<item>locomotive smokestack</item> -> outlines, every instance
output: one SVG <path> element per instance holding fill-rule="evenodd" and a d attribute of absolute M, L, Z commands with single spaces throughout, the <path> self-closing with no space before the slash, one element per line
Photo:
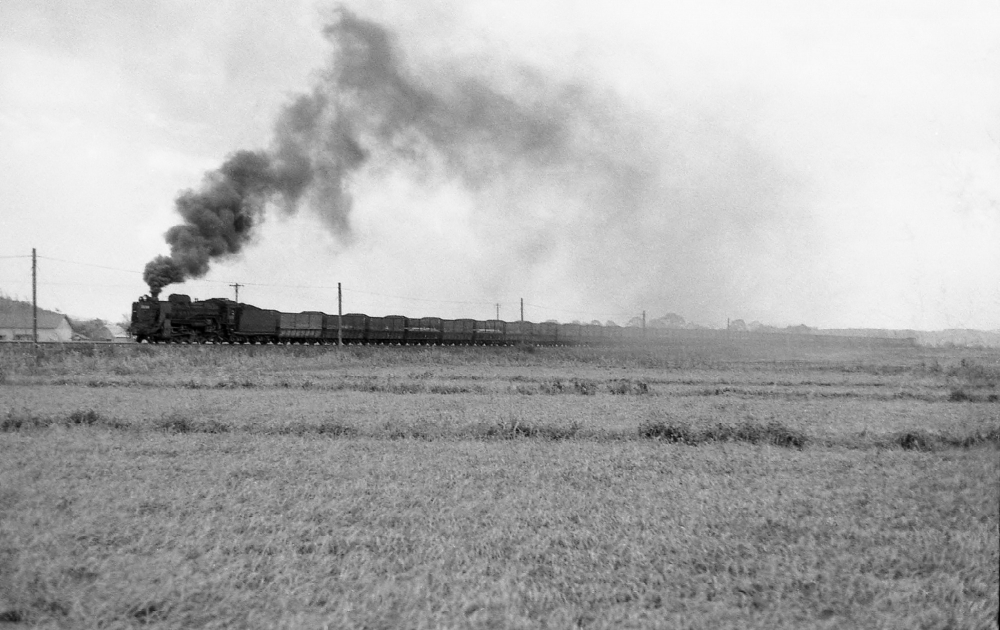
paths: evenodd
<path fill-rule="evenodd" d="M 182 282 L 185 278 L 183 272 L 179 269 L 171 258 L 164 256 L 158 256 L 146 265 L 143 276 L 150 289 L 150 295 L 155 298 L 159 295 L 163 287 L 171 283 Z"/>

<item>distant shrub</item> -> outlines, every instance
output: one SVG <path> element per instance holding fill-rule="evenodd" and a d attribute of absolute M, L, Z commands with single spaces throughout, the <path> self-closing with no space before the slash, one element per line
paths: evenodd
<path fill-rule="evenodd" d="M 566 426 L 548 425 L 539 426 L 536 430 L 536 435 L 551 440 L 560 440 L 573 439 L 579 435 L 582 425 L 578 422 L 573 422 Z"/>
<path fill-rule="evenodd" d="M 34 415 L 25 410 L 19 411 L 9 410 L 0 421 L 0 432 L 8 432 L 29 429 L 47 428 L 54 425 L 63 426 L 84 426 L 88 427 L 99 426 L 112 429 L 126 429 L 132 427 L 129 423 L 118 419 L 105 417 L 94 410 L 78 410 L 60 418 L 48 418 Z"/>
<path fill-rule="evenodd" d="M 154 426 L 158 430 L 170 433 L 198 433 L 217 434 L 228 433 L 231 429 L 229 425 L 220 422 L 214 419 L 196 421 L 179 412 L 173 412 L 163 417 L 156 422 Z"/>
<path fill-rule="evenodd" d="M 411 394 L 421 393 L 426 391 L 424 384 L 415 382 L 406 382 L 400 383 L 386 382 L 382 382 L 375 378 L 371 377 L 367 377 L 355 383 L 348 383 L 342 388 L 355 391 L 374 393 Z"/>
<path fill-rule="evenodd" d="M 802 448 L 807 445 L 808 440 L 807 436 L 802 432 L 786 426 L 776 421 L 771 421 L 764 427 L 762 436 L 766 442 L 779 446 L 789 448 Z"/>
<path fill-rule="evenodd" d="M 634 381 L 630 379 L 616 379 L 608 384 L 608 389 L 611 394 L 618 395 L 624 395 L 635 394 L 639 395 L 648 394 L 650 390 L 648 384 L 643 381 Z"/>
<path fill-rule="evenodd" d="M 425 391 L 423 384 L 417 383 L 396 383 L 386 387 L 386 391 L 397 394 L 412 394 L 421 393 Z"/>
<path fill-rule="evenodd" d="M 481 391 L 481 388 L 472 388 L 464 386 L 452 385 L 439 385 L 431 385 L 428 390 L 430 393 L 441 394 L 452 394 L 471 393 L 477 391 Z"/>
<path fill-rule="evenodd" d="M 342 424 L 334 421 L 330 421 L 319 425 L 316 429 L 316 434 L 332 437 L 356 437 L 359 433 L 358 428 L 351 426 Z"/>
<path fill-rule="evenodd" d="M 511 439 L 519 437 L 535 437 L 538 433 L 538 429 L 528 424 L 516 423 L 511 424 L 503 423 L 499 423 L 496 427 L 494 435 L 504 439 Z"/>
<path fill-rule="evenodd" d="M 655 439 L 669 442 L 691 444 L 696 443 L 696 434 L 688 425 L 682 424 L 659 422 L 644 422 L 639 427 L 639 437 L 646 439 Z"/>
<path fill-rule="evenodd" d="M 702 429 L 697 429 L 683 423 L 647 422 L 639 426 L 639 437 L 646 439 L 654 439 L 669 442 L 696 445 L 711 442 L 744 442 L 752 444 L 768 444 L 788 448 L 803 448 L 809 441 L 804 433 L 790 428 L 778 422 L 771 422 L 765 425 L 749 422 L 732 425 L 718 424 Z"/>
<path fill-rule="evenodd" d="M 262 433 L 269 435 L 279 435 L 284 436 L 288 435 L 297 436 L 304 436 L 319 433 L 319 426 L 301 422 L 286 424 L 275 427 L 268 427 L 263 429 Z"/>
<path fill-rule="evenodd" d="M 230 425 L 218 421 L 214 419 L 200 422 L 196 426 L 197 432 L 215 434 L 230 433 Z"/>
<path fill-rule="evenodd" d="M 142 625 L 151 624 L 166 618 L 167 614 L 165 603 L 159 602 L 152 602 L 137 606 L 129 610 L 129 615 Z"/>
<path fill-rule="evenodd" d="M 932 450 L 936 441 L 934 437 L 922 431 L 910 431 L 899 434 L 895 438 L 895 443 L 905 450 L 916 450 L 925 451 Z"/>
<path fill-rule="evenodd" d="M 582 423 L 574 422 L 568 425 L 532 425 L 516 420 L 504 420 L 491 425 L 477 427 L 474 432 L 476 436 L 482 439 L 496 439 L 505 440 L 525 438 L 535 438 L 551 440 L 564 440 L 576 438 L 581 434 Z"/>
<path fill-rule="evenodd" d="M 0 623 L 20 623 L 28 618 L 28 613 L 24 611 L 16 609 L 10 609 L 6 610 L 0 611 Z"/>
<path fill-rule="evenodd" d="M 194 423 L 186 416 L 176 412 L 167 415 L 159 419 L 155 424 L 156 428 L 159 430 L 172 433 L 188 433 L 194 431 Z"/>
<path fill-rule="evenodd" d="M 399 424 L 391 422 L 386 422 L 384 426 L 385 435 L 390 439 L 395 440 L 406 439 L 429 440 L 433 437 L 427 427 L 419 425 L 405 424 Z"/>
<path fill-rule="evenodd" d="M 70 414 L 67 420 L 69 424 L 80 425 L 93 425 L 99 422 L 103 422 L 103 418 L 96 412 L 92 410 L 85 411 L 75 411 Z"/>
<path fill-rule="evenodd" d="M 51 421 L 46 418 L 36 416 L 27 411 L 19 411 L 9 410 L 0 422 L 0 432 L 11 432 L 26 429 L 46 428 L 51 425 Z"/>
<path fill-rule="evenodd" d="M 592 395 L 596 394 L 598 386 L 596 382 L 584 379 L 573 379 L 572 383 L 576 392 L 583 395 Z"/>
<path fill-rule="evenodd" d="M 549 381 L 544 382 L 539 385 L 539 392 L 546 394 L 561 394 L 566 390 L 566 386 L 560 378 L 556 378 Z"/>
<path fill-rule="evenodd" d="M 986 444 L 991 444 L 1000 447 L 1000 425 L 986 430 L 981 430 L 961 436 L 942 434 L 933 434 L 922 431 L 909 431 L 896 434 L 892 437 L 892 443 L 905 450 L 930 451 L 946 448 L 969 448 Z"/>
<path fill-rule="evenodd" d="M 968 392 L 963 388 L 959 387 L 951 390 L 948 399 L 951 402 L 978 402 L 980 398 Z"/>
<path fill-rule="evenodd" d="M 1000 366 L 994 365 L 984 365 L 973 360 L 969 359 L 962 359 L 959 365 L 949 368 L 946 372 L 948 376 L 961 380 L 971 385 L 979 387 L 996 387 L 1000 382 Z"/>

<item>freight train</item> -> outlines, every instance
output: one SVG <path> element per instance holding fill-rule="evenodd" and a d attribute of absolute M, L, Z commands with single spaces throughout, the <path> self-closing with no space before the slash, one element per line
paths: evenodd
<path fill-rule="evenodd" d="M 814 350 L 864 347 L 869 349 L 913 347 L 914 339 L 865 338 L 802 334 L 736 332 L 712 329 L 679 329 L 569 323 L 460 319 L 453 320 L 436 317 L 411 318 L 397 315 L 378 317 L 352 313 L 340 317 L 319 312 L 284 313 L 220 298 L 192 301 L 189 296 L 174 294 L 164 301 L 146 295 L 133 303 L 130 333 L 137 342 L 156 343 L 303 344 L 336 344 L 339 338 L 346 344 L 447 345 L 586 345 L 692 343 L 701 347 L 705 344 L 756 344 L 762 347 L 796 348 Z"/>
<path fill-rule="evenodd" d="M 412 318 L 396 315 L 378 317 L 354 313 L 337 316 L 315 311 L 288 313 L 265 309 L 221 298 L 193 301 L 186 295 L 172 294 L 164 301 L 145 295 L 132 305 L 131 334 L 138 342 L 161 343 L 266 343 L 331 344 L 341 340 L 347 344 L 454 345 L 593 345 L 619 342 L 642 333 L 642 329 L 583 324 L 535 323 L 525 321 L 507 322 L 501 320 L 447 319 L 436 317 Z"/>

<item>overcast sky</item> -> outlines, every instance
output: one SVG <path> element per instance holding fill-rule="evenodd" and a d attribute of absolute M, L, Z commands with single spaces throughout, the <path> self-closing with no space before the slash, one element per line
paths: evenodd
<path fill-rule="evenodd" d="M 230 283 L 240 282 L 240 300 L 277 310 L 336 310 L 336 283 L 344 285 L 345 311 L 479 317 L 518 318 L 518 299 L 525 298 L 527 319 L 625 321 L 645 310 L 651 318 L 670 312 L 718 328 L 728 319 L 826 327 L 1000 328 L 1000 4 L 994 0 L 801 2 L 770 0 L 723 1 L 505 0 L 384 2 L 359 0 L 341 3 L 356 19 L 385 29 L 405 84 L 456 105 L 433 128 L 472 124 L 460 152 L 442 141 L 421 139 L 415 157 L 399 148 L 426 129 L 417 126 L 387 140 L 359 132 L 367 162 L 340 179 L 351 207 L 334 216 L 321 197 L 304 197 L 294 213 L 273 205 L 240 255 L 214 260 L 206 277 L 167 287 L 200 298 L 233 295 Z M 322 28 L 342 18 L 328 2 L 174 2 L 4 0 L 0 8 L 0 292 L 30 300 L 30 248 L 39 250 L 39 305 L 76 315 L 117 320 L 146 289 L 142 269 L 154 256 L 170 253 L 163 234 L 180 220 L 173 202 L 236 151 L 273 148 L 276 122 L 294 98 L 328 83 L 339 53 Z M 522 148 L 524 131 L 496 133 L 468 121 L 496 101 L 543 118 L 559 132 L 559 143 L 525 158 L 487 145 L 509 141 Z M 465 85 L 480 86 L 488 98 L 469 106 Z"/>

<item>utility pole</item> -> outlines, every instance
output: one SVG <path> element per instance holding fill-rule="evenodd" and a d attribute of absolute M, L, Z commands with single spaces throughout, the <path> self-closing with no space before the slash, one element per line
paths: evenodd
<path fill-rule="evenodd" d="M 38 342 L 37 315 L 37 268 L 36 249 L 32 247 L 32 292 L 33 314 L 33 342 L 37 352 Z"/>
<path fill-rule="evenodd" d="M 338 282 L 338 329 L 337 333 L 338 337 L 338 346 L 343 346 L 342 337 L 342 295 L 341 284 L 342 283 Z"/>
<path fill-rule="evenodd" d="M 244 286 L 246 286 L 237 282 L 229 285 L 235 289 L 235 301 L 239 303 L 239 287 Z"/>
<path fill-rule="evenodd" d="M 523 322 L 524 320 L 524 303 L 523 298 L 520 298 L 520 321 Z"/>
<path fill-rule="evenodd" d="M 499 320 L 500 318 L 500 305 L 498 302 L 496 305 L 496 320 Z"/>

